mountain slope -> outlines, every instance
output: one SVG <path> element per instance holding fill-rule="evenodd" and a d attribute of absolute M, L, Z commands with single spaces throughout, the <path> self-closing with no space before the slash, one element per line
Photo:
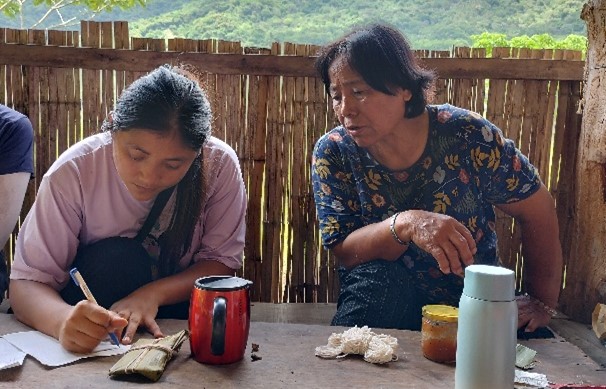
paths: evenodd
<path fill-rule="evenodd" d="M 246 46 L 269 47 L 273 41 L 282 42 L 321 44 L 337 38 L 353 26 L 375 22 L 384 22 L 396 26 L 406 34 L 415 49 L 448 49 L 454 45 L 463 46 L 471 44 L 471 35 L 487 32 L 505 33 L 508 37 L 546 33 L 560 39 L 570 34 L 586 35 L 584 22 L 579 17 L 584 0 L 373 0 L 208 0 L 149 0 L 148 6 L 124 11 L 117 9 L 109 13 L 98 16 L 95 20 L 128 20 L 132 36 L 155 37 L 179 37 L 197 39 L 214 38 L 241 42 Z M 6 17 L 2 16 L 1 25 L 5 25 Z"/>

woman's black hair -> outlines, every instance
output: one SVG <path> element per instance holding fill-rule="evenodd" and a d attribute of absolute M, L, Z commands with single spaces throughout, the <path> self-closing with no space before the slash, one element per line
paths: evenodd
<path fill-rule="evenodd" d="M 176 202 L 170 225 L 161 237 L 160 276 L 173 274 L 180 258 L 189 250 L 195 227 L 202 209 L 202 199 L 204 187 L 204 175 L 202 171 L 202 147 L 211 134 L 211 123 L 212 115 L 209 101 L 192 72 L 185 67 L 175 67 L 164 65 L 136 80 L 124 90 L 117 101 L 110 118 L 104 121 L 102 130 L 114 132 L 127 131 L 134 129 L 142 129 L 167 134 L 176 131 L 184 143 L 199 153 L 182 179 L 176 186 Z"/>
<path fill-rule="evenodd" d="M 436 76 L 433 71 L 421 67 L 403 34 L 396 29 L 387 25 L 373 24 L 368 26 L 355 29 L 337 40 L 321 48 L 315 66 L 325 86 L 326 92 L 329 93 L 330 83 L 329 70 L 335 60 L 341 59 L 363 78 L 366 83 L 375 90 L 391 95 L 395 95 L 394 88 L 408 89 L 412 95 L 411 99 L 406 105 L 405 117 L 412 118 L 422 114 L 433 91 Z"/>

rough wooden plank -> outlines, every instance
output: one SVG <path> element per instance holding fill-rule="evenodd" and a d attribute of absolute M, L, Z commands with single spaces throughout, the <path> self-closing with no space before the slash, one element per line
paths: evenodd
<path fill-rule="evenodd" d="M 553 192 L 557 204 L 556 209 L 558 216 L 560 231 L 560 239 L 561 243 L 570 242 L 572 222 L 574 213 L 574 193 L 575 163 L 577 152 L 578 138 L 580 134 L 580 126 L 571 125 L 570 119 L 566 116 L 575 109 L 575 103 L 572 97 L 573 93 L 573 85 L 568 82 L 560 82 L 558 90 L 558 114 L 555 125 L 556 129 L 556 149 L 560 151 L 560 157 L 557 162 L 557 172 L 552 177 L 551 185 L 557 187 Z M 570 244 L 563 244 L 563 256 L 565 269 L 569 260 L 575 260 L 570 258 L 569 253 Z"/>
<path fill-rule="evenodd" d="M 13 98 L 13 90 L 16 86 L 16 82 L 14 74 L 19 69 L 14 65 L 8 64 L 5 69 L 5 73 L 6 81 L 5 85 L 6 91 L 6 98 L 4 104 L 11 107 L 14 107 Z M 18 31 L 13 29 L 5 29 L 5 38 L 8 43 L 16 43 L 18 38 Z M 2 54 L 1 50 L 0 54 Z M 16 64 L 17 66 L 20 64 Z"/>
<path fill-rule="evenodd" d="M 549 149 L 543 152 L 541 163 L 547 167 L 547 171 L 542 177 L 543 181 L 552 194 L 555 188 L 551 186 L 552 181 L 551 178 L 557 167 L 552 164 L 558 154 L 560 149 L 556 149 L 556 139 L 557 135 L 555 125 L 555 117 L 557 110 L 557 96 L 558 82 L 554 81 L 549 81 L 547 88 L 547 108 L 544 119 L 544 128 L 550 133 L 549 145 Z"/>
<path fill-rule="evenodd" d="M 115 21 L 114 24 L 114 43 L 115 49 L 130 49 L 130 40 L 128 26 L 128 22 L 124 21 Z M 116 97 L 121 96 L 120 95 L 127 84 L 126 76 L 126 72 L 122 71 L 116 71 L 115 77 L 116 81 Z"/>
<path fill-rule="evenodd" d="M 450 96 L 449 98 L 451 80 L 446 77 L 445 75 L 438 71 L 438 77 L 435 84 L 435 95 L 432 102 L 439 104 L 451 101 Z M 431 57 L 428 58 L 450 58 L 450 51 L 431 51 L 427 54 Z M 428 60 L 425 57 L 421 62 L 427 67 L 426 61 Z"/>
<path fill-rule="evenodd" d="M 60 69 L 49 68 L 49 93 L 50 97 L 49 106 L 49 110 L 50 114 L 47 126 L 47 131 L 50 131 L 51 136 L 50 153 L 52 163 L 67 147 L 67 141 L 69 129 L 67 125 L 67 108 L 65 104 L 66 88 L 64 74 L 68 69 L 58 68 Z M 67 38 L 66 31 L 48 30 L 48 44 L 53 45 L 65 45 Z"/>
<path fill-rule="evenodd" d="M 107 116 L 114 106 L 114 101 L 116 97 L 115 92 L 115 88 L 114 69 L 106 69 L 100 73 L 100 81 L 102 86 L 101 91 L 101 96 L 98 126 L 100 127 Z M 100 47 L 103 48 L 110 49 L 114 47 L 113 22 L 102 22 L 100 25 Z"/>
<path fill-rule="evenodd" d="M 472 110 L 482 115 L 485 115 L 486 108 L 485 105 L 485 97 L 487 81 L 485 78 L 472 79 L 473 85 L 473 92 L 474 100 L 472 103 Z M 484 49 L 474 48 L 472 52 L 472 58 L 486 58 L 486 50 Z"/>
<path fill-rule="evenodd" d="M 266 179 L 265 188 L 266 204 L 265 209 L 267 222 L 266 226 L 268 231 L 266 249 L 268 254 L 263 262 L 267 288 L 263 291 L 264 301 L 279 302 L 280 285 L 281 281 L 280 275 L 283 241 L 283 220 L 285 167 L 284 138 L 283 108 L 281 104 L 282 92 L 279 78 L 273 78 L 270 83 L 267 123 L 267 140 L 266 147 L 268 151 L 268 162 L 266 166 Z M 281 52 L 279 44 L 273 44 L 272 53 L 276 54 Z"/>
<path fill-rule="evenodd" d="M 82 85 L 86 85 L 86 88 L 83 92 L 83 115 L 84 119 L 83 136 L 85 137 L 95 133 L 99 130 L 100 123 L 99 118 L 99 113 L 101 105 L 100 89 L 101 85 L 101 75 L 102 69 L 96 70 L 86 68 L 80 64 L 82 69 L 83 79 Z M 89 21 L 81 23 L 82 39 L 82 46 L 86 47 L 97 48 L 100 42 L 100 38 L 99 23 Z"/>
<path fill-rule="evenodd" d="M 533 131 L 536 126 L 534 120 L 538 108 L 536 99 L 538 87 L 538 81 L 534 80 L 516 80 L 516 86 L 521 93 L 520 97 L 522 101 L 521 108 L 521 126 L 517 135 L 518 147 L 522 153 L 529 157 L 531 152 L 531 143 L 534 139 Z M 521 252 L 522 232 L 520 223 L 513 222 L 511 238 L 509 242 L 510 248 L 510 259 L 509 267 L 515 270 L 518 291 L 522 288 L 523 270 L 523 258 Z M 530 58 L 532 54 L 530 49 L 523 48 L 518 50 L 518 58 L 523 59 Z"/>
<path fill-rule="evenodd" d="M 307 109 L 309 100 L 308 85 L 310 79 L 298 77 L 294 79 L 294 93 L 292 102 L 293 106 L 291 147 L 292 159 L 290 184 L 292 188 L 291 215 L 292 226 L 291 230 L 293 235 L 290 241 L 292 253 L 292 286 L 290 292 L 289 301 L 317 301 L 319 281 L 317 257 L 309 255 L 310 246 L 307 237 L 310 229 L 318 229 L 314 224 L 309 224 L 306 215 L 309 215 L 309 185 L 311 181 L 309 166 L 309 157 L 311 153 L 310 143 L 313 142 L 313 137 L 309 136 L 310 131 Z M 309 45 L 296 45 L 294 55 L 309 55 L 311 49 Z M 304 291 L 304 296 L 300 293 Z"/>
<path fill-rule="evenodd" d="M 315 258 L 319 263 L 321 273 L 326 274 L 326 278 L 322 278 L 320 282 L 326 282 L 327 288 L 326 294 L 319 297 L 318 302 L 332 302 L 337 301 L 340 287 L 337 271 L 337 264 L 334 255 L 330 252 L 322 247 L 320 231 L 317 222 L 317 218 L 311 182 L 308 185 L 309 217 L 309 222 L 314 224 L 314 228 L 309 228 L 306 242 L 313 242 L 309 250 L 309 256 Z M 310 80 L 310 112 L 308 115 L 311 121 L 308 138 L 314 145 L 320 137 L 339 124 L 332 108 L 332 101 L 327 95 L 324 84 L 319 78 L 314 78 Z M 309 158 L 309 166 L 311 166 L 311 152 Z"/>
<path fill-rule="evenodd" d="M 293 152 L 293 160 L 292 167 L 293 173 L 291 178 L 293 198 L 292 207 L 294 211 L 292 217 L 293 229 L 293 236 L 291 240 L 293 254 L 293 285 L 299 285 L 302 279 L 301 272 L 305 264 L 316 259 L 306 254 L 309 249 L 309 243 L 305 238 L 308 234 L 308 228 L 316 228 L 307 224 L 307 219 L 309 203 L 307 199 L 310 179 L 308 157 L 311 152 L 309 145 L 308 128 L 309 124 L 306 120 L 306 93 L 307 79 L 301 78 L 295 78 L 294 104 Z M 314 278 L 313 282 L 316 286 L 320 281 Z"/>
<path fill-rule="evenodd" d="M 470 110 L 472 110 L 472 78 L 462 78 L 460 79 L 452 79 L 452 104 L 456 106 Z M 467 47 L 459 47 L 455 49 L 454 54 L 455 58 L 469 58 L 471 54 L 471 49 Z"/>
<path fill-rule="evenodd" d="M 601 366 L 601 371 L 606 371 L 606 345 L 602 344 L 595 335 L 590 325 L 581 323 L 565 318 L 556 318 L 551 321 L 549 326 L 569 342 L 577 346 L 594 361 Z"/>
<path fill-rule="evenodd" d="M 511 112 L 513 109 L 511 103 L 516 100 L 511 98 L 511 93 L 512 82 L 505 80 L 498 80 L 490 79 L 487 100 L 486 118 L 498 127 L 503 130 L 506 136 L 510 138 L 511 125 L 507 123 L 511 121 Z M 512 227 L 511 218 L 496 208 L 495 213 L 495 226 L 498 238 L 498 251 L 502 262 L 504 266 L 514 269 L 516 260 L 515 256 L 511 251 Z M 494 48 L 492 54 L 494 58 L 510 57 L 510 48 Z"/>
<path fill-rule="evenodd" d="M 279 121 L 279 88 L 277 80 L 273 79 L 269 81 L 267 115 L 267 132 L 266 139 L 267 161 L 265 168 L 264 199 L 263 211 L 264 215 L 263 238 L 263 260 L 262 265 L 263 271 L 262 278 L 264 286 L 261 292 L 262 301 L 279 302 L 272 299 L 277 295 L 272 289 L 272 283 L 278 269 L 280 252 L 279 247 L 279 232 L 281 221 L 280 215 L 276 214 L 275 209 L 282 210 L 283 205 L 278 195 L 282 190 L 282 182 L 278 173 L 280 161 L 278 157 L 278 138 L 280 138 Z"/>
<path fill-rule="evenodd" d="M 282 92 L 281 105 L 283 129 L 283 135 L 284 139 L 283 144 L 286 160 L 285 159 L 287 175 L 285 179 L 284 192 L 287 199 L 284 203 L 283 215 L 285 247 L 283 251 L 284 256 L 280 263 L 280 273 L 284 275 L 285 280 L 284 285 L 284 289 L 279 290 L 279 302 L 286 302 L 290 301 L 288 296 L 292 294 L 293 301 L 297 301 L 295 294 L 298 289 L 304 291 L 303 282 L 292 282 L 292 276 L 295 272 L 293 269 L 293 264 L 302 262 L 294 260 L 297 255 L 293 251 L 292 240 L 294 233 L 294 228 L 293 219 L 296 212 L 294 208 L 298 207 L 298 201 L 294 196 L 292 179 L 294 174 L 296 174 L 293 170 L 293 149 L 294 139 L 293 124 L 294 78 L 290 77 L 282 77 Z M 294 55 L 296 51 L 295 45 L 287 42 L 283 46 L 283 55 Z"/>
<path fill-rule="evenodd" d="M 270 78 L 253 76 L 250 91 L 249 127 L 251 146 L 251 166 L 248 184 L 248 200 L 247 217 L 249 229 L 247 231 L 247 244 L 245 249 L 246 261 L 246 275 L 255 280 L 252 291 L 252 295 L 255 300 L 262 300 L 262 276 L 263 267 L 262 260 L 266 243 L 264 239 L 267 233 L 265 229 L 264 200 L 263 193 L 267 152 L 265 147 L 267 118 L 269 101 L 269 88 Z"/>

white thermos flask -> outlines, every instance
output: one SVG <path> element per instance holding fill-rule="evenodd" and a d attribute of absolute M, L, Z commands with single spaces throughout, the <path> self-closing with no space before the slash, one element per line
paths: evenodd
<path fill-rule="evenodd" d="M 502 267 L 483 265 L 470 265 L 465 270 L 464 287 L 459 306 L 455 377 L 455 389 L 510 389 L 514 387 L 517 334 L 517 305 L 515 301 L 515 276 L 513 271 Z"/>

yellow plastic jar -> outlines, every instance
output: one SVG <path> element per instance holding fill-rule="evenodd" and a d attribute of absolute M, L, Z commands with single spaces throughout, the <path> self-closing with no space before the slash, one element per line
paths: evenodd
<path fill-rule="evenodd" d="M 426 358 L 439 363 L 454 363 L 456 359 L 458 308 L 445 305 L 427 305 L 422 308 L 423 317 L 421 333 L 422 337 L 421 344 L 423 354 Z"/>

